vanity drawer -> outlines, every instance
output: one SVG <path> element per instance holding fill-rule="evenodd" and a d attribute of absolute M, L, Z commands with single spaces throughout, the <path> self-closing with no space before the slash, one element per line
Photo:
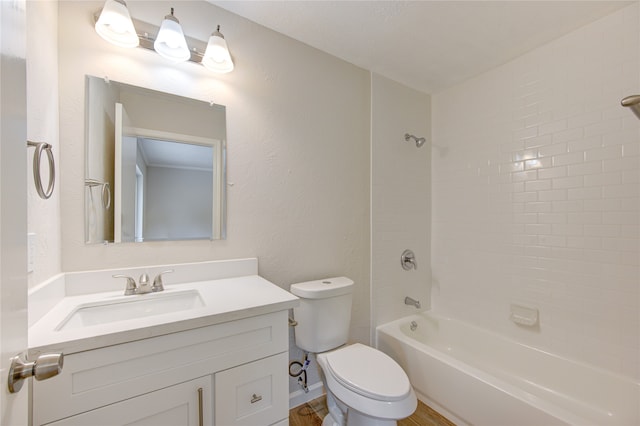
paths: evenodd
<path fill-rule="evenodd" d="M 104 425 L 117 426 L 121 425 L 134 426 L 145 426 L 149 425 L 158 426 L 199 426 L 212 424 L 212 410 L 211 375 L 184 383 L 175 385 L 113 404 L 69 417 L 46 425 L 47 426 L 73 426 Z M 200 425 L 199 419 L 203 419 Z"/>
<path fill-rule="evenodd" d="M 236 425 L 251 426 L 249 425 L 261 426 L 279 423 L 288 416 L 288 376 L 287 372 L 288 358 L 288 351 L 280 354 L 229 369 L 215 374 L 214 381 L 215 409 L 214 408 L 215 425 L 231 426 Z"/>
<path fill-rule="evenodd" d="M 65 356 L 64 368 L 60 375 L 49 380 L 33 382 L 33 424 L 38 425 L 125 400 L 149 392 L 271 356 L 288 350 L 287 311 L 273 313 L 146 339 Z M 279 372 L 286 381 L 288 376 L 286 366 Z"/>

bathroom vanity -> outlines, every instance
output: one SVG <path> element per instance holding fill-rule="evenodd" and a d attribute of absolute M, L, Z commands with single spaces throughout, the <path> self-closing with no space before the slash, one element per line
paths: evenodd
<path fill-rule="evenodd" d="M 165 292 L 144 295 L 124 296 L 118 291 L 74 295 L 74 280 L 87 277 L 66 277 L 65 287 L 69 293 L 30 327 L 30 358 L 45 352 L 64 352 L 64 368 L 60 375 L 42 382 L 33 381 L 32 403 L 33 425 L 74 425 L 122 424 L 149 425 L 288 425 L 288 310 L 297 304 L 297 298 L 257 275 L 257 260 L 243 260 L 254 274 L 204 280 L 165 286 Z M 176 265 L 175 281 L 181 274 L 180 265 Z M 109 312 L 118 312 L 118 320 L 108 317 Z M 159 306 L 168 313 L 153 312 Z"/>

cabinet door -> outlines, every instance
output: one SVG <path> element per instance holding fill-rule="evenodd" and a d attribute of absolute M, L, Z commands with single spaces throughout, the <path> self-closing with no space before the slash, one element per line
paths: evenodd
<path fill-rule="evenodd" d="M 38 425 L 45 424 L 172 386 L 288 350 L 287 310 L 274 313 L 247 318 L 102 348 L 65 355 L 64 369 L 60 375 L 50 380 L 32 382 L 33 424 Z M 286 362 L 283 370 L 284 378 L 288 380 Z"/>
<path fill-rule="evenodd" d="M 287 372 L 288 352 L 276 355 L 236 367 L 215 374 L 215 426 L 262 426 L 269 425 L 279 422 L 288 417 L 288 376 Z"/>
<path fill-rule="evenodd" d="M 178 425 L 191 426 L 212 425 L 212 376 L 203 377 L 152 392 L 120 402 L 47 424 L 58 426 L 84 426 L 88 425 L 97 426 L 103 425 L 108 426 L 124 425 L 147 426 L 174 426 Z"/>

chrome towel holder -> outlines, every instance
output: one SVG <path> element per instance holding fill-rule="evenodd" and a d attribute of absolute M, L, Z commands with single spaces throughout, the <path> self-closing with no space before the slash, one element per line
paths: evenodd
<path fill-rule="evenodd" d="M 43 199 L 49 199 L 52 195 L 55 183 L 55 163 L 51 145 L 45 142 L 37 142 L 27 141 L 27 147 L 35 147 L 34 157 L 33 158 L 33 170 L 34 182 L 38 195 Z M 46 151 L 49 167 L 49 179 L 47 189 L 45 192 L 40 171 L 40 162 L 43 150 Z"/>
<path fill-rule="evenodd" d="M 101 196 L 102 204 L 105 210 L 109 209 L 111 205 L 111 195 L 110 186 L 109 182 L 104 182 L 94 179 L 85 179 L 85 186 L 89 187 L 90 189 L 94 187 L 98 186 L 102 187 Z"/>

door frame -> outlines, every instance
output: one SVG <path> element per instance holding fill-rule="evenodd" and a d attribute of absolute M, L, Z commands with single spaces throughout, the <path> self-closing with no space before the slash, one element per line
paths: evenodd
<path fill-rule="evenodd" d="M 28 407 L 29 383 L 20 392 L 13 394 L 8 392 L 7 377 L 11 357 L 26 352 L 28 343 L 27 292 L 27 126 L 26 101 L 26 0 L 0 1 L 0 355 L 0 387 L 0 425 L 26 425 L 29 421 Z"/>

